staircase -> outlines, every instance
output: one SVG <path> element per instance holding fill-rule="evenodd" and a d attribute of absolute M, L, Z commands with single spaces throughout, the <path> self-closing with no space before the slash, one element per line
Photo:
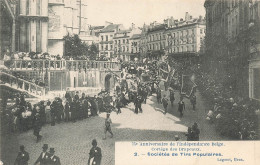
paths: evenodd
<path fill-rule="evenodd" d="M 30 82 L 16 77 L 8 73 L 1 71 L 0 72 L 0 79 L 1 81 L 0 86 L 3 86 L 19 92 L 22 92 L 27 94 L 30 96 L 37 98 L 42 98 L 46 95 L 46 91 L 45 87 L 42 87 Z"/>

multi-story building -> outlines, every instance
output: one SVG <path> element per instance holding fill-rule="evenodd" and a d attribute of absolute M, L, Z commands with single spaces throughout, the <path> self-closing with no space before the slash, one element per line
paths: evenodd
<path fill-rule="evenodd" d="M 257 48 L 259 44 L 259 27 L 259 0 L 254 1 L 250 0 L 242 0 L 244 1 L 236 0 L 206 0 L 204 4 L 206 11 L 206 53 L 209 59 L 209 64 L 218 80 L 231 88 L 234 92 L 245 97 L 248 96 L 255 98 L 260 99 L 260 95 L 255 95 L 254 91 L 259 91 L 259 83 L 254 84 L 254 74 L 249 67 L 250 72 L 248 74 L 248 60 L 252 59 L 252 54 L 259 59 L 259 48 Z M 256 47 L 255 51 L 251 51 L 252 46 Z M 254 68 L 259 68 L 259 64 L 256 66 L 254 61 Z M 259 75 L 259 70 L 255 72 Z M 249 86 L 246 85 L 249 81 Z M 248 93 L 248 86 L 250 91 Z M 251 23 L 253 24 L 251 29 Z"/>
<path fill-rule="evenodd" d="M 113 58 L 114 50 L 114 46 L 113 39 L 116 33 L 118 33 L 120 31 L 124 30 L 124 28 L 122 24 L 115 24 L 107 22 L 108 25 L 103 28 L 99 33 L 99 55 L 100 57 L 103 56 L 109 59 Z"/>
<path fill-rule="evenodd" d="M 168 54 L 169 55 L 173 54 L 188 53 L 201 53 L 205 50 L 203 50 L 204 45 L 205 29 L 206 28 L 205 21 L 201 16 L 198 18 L 192 18 L 187 12 L 185 18 L 186 19 L 174 20 L 172 17 L 171 19 L 167 21 L 167 27 L 164 33 L 166 37 L 166 44 L 167 46 L 165 50 Z"/>
<path fill-rule="evenodd" d="M 116 57 L 118 57 L 124 61 L 127 61 L 134 60 L 135 57 L 139 51 L 139 47 L 138 36 L 141 32 L 142 31 L 138 28 L 135 28 L 134 25 L 133 23 L 131 29 L 118 31 L 115 35 L 113 39 L 114 47 L 114 53 Z"/>
<path fill-rule="evenodd" d="M 72 35 L 75 34 L 79 35 L 83 41 L 88 41 L 89 32 L 87 24 L 86 6 L 86 0 L 20 0 L 7 1 L 1 2 L 1 7 L 6 6 L 11 9 L 12 5 L 14 9 L 11 14 L 13 22 L 12 39 L 12 52 L 16 51 L 29 52 L 35 52 L 40 53 L 47 52 L 51 54 L 58 54 L 63 55 L 64 46 L 64 42 L 63 37 L 68 34 Z"/>
<path fill-rule="evenodd" d="M 147 31 L 146 37 L 147 51 L 147 57 L 150 59 L 156 59 L 161 58 L 161 57 L 164 53 L 164 49 L 166 45 L 166 38 L 164 33 L 166 29 L 166 25 L 164 24 L 156 24 L 156 21 L 149 26 L 149 27 Z"/>
<path fill-rule="evenodd" d="M 130 49 L 129 45 L 130 47 L 129 40 L 131 31 L 129 30 L 120 30 L 122 31 L 118 31 L 115 35 L 113 39 L 114 48 L 114 52 L 115 56 L 119 57 L 120 58 L 124 61 L 129 61 L 130 57 Z"/>
<path fill-rule="evenodd" d="M 70 35 L 77 34 L 84 41 L 89 34 L 89 32 L 87 24 L 87 18 L 86 11 L 87 5 L 86 0 L 49 0 L 48 7 L 48 19 L 49 17 L 48 26 L 48 52 L 51 54 L 58 54 L 63 55 L 64 46 L 64 42 L 63 37 L 68 34 Z"/>
<path fill-rule="evenodd" d="M 249 62 L 249 96 L 250 98 L 260 100 L 260 83 L 259 79 L 260 75 L 260 32 L 260 11 L 259 13 L 260 6 L 260 2 L 258 1 L 252 1 L 249 5 L 249 21 L 250 19 L 249 28 L 250 37 L 251 42 L 249 48 L 249 57 L 250 55 Z"/>
<path fill-rule="evenodd" d="M 131 51 L 130 60 L 133 61 L 136 59 L 140 60 L 141 58 L 140 49 L 141 45 L 140 40 L 141 42 L 141 33 L 137 33 L 139 34 L 133 34 L 131 38 L 130 39 L 130 47 Z"/>

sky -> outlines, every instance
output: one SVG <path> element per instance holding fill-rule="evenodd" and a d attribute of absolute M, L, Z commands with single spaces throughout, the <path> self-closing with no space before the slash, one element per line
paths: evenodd
<path fill-rule="evenodd" d="M 171 16 L 175 19 L 185 18 L 185 12 L 189 12 L 194 18 L 200 15 L 205 16 L 205 9 L 203 5 L 205 0 L 86 0 L 88 5 L 87 10 L 88 20 L 88 24 L 96 26 L 101 25 L 105 25 L 105 21 L 111 22 L 117 24 L 123 24 L 125 28 L 129 28 L 133 22 L 137 27 L 142 27 L 144 23 L 149 24 L 154 21 L 157 21 L 158 23 L 162 23 L 164 19 Z"/>

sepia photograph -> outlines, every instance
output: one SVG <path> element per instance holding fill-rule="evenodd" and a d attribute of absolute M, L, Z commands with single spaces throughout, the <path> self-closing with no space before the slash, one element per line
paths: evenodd
<path fill-rule="evenodd" d="M 133 145 L 147 146 L 156 145 L 161 147 L 167 144 L 162 141 L 180 146 L 199 145 L 209 142 L 214 146 L 224 146 L 222 142 L 236 142 L 238 146 L 250 141 L 256 142 L 260 140 L 260 0 L 0 0 L 0 150 L 0 165 L 124 165 L 124 161 L 116 161 L 116 153 L 125 154 L 130 153 L 129 148 L 118 145 L 128 141 Z M 164 156 L 165 148 L 154 148 L 158 151 L 144 153 L 149 157 L 156 155 Z M 218 163 L 228 161 L 224 158 L 217 158 Z M 178 156 L 192 156 L 187 151 Z M 158 165 L 171 165 L 170 163 L 161 161 Z M 139 156 L 137 152 L 131 150 L 132 156 Z M 245 161 L 241 158 L 236 158 L 232 161 Z M 218 157 L 221 153 L 212 154 Z M 194 152 L 193 156 L 201 156 Z M 140 165 L 149 165 L 142 162 Z"/>

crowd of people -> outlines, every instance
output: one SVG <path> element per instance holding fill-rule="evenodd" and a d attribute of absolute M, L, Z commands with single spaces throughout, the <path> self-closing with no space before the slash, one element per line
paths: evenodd
<path fill-rule="evenodd" d="M 207 73 L 202 72 L 200 71 L 198 82 L 201 93 L 209 102 L 213 105 L 208 112 L 207 116 L 205 117 L 210 123 L 214 123 L 216 125 L 216 129 L 220 132 L 220 134 L 234 139 L 247 140 L 253 140 L 257 138 L 256 130 L 258 129 L 259 122 L 256 114 L 260 106 L 258 102 L 248 98 L 244 98 L 233 95 L 229 88 L 226 88 L 221 84 L 216 83 L 213 77 Z"/>
<path fill-rule="evenodd" d="M 43 144 L 42 149 L 42 151 L 37 159 L 34 163 L 34 165 L 40 164 L 41 165 L 61 165 L 61 161 L 59 157 L 55 154 L 55 150 L 54 148 L 50 148 L 49 147 L 48 144 Z M 92 141 L 92 147 L 89 152 L 89 158 L 87 162 L 88 165 L 100 165 L 101 163 L 102 157 L 102 153 L 101 148 L 97 146 L 97 141 L 98 140 L 94 139 Z M 20 151 L 19 151 L 14 163 L 14 165 L 28 165 L 28 162 L 30 159 L 29 153 L 25 150 L 25 146 L 23 145 L 20 146 Z M 48 152 L 48 147 L 49 149 L 49 151 Z"/>
<path fill-rule="evenodd" d="M 4 109 L 4 116 L 3 118 L 8 124 L 9 131 L 18 132 L 16 131 L 23 132 L 32 129 L 36 138 L 36 142 L 40 141 L 42 137 L 41 138 L 40 132 L 43 125 L 48 124 L 55 126 L 55 124 L 63 122 L 75 122 L 78 120 L 82 120 L 93 116 L 97 116 L 100 111 L 110 111 L 106 109 L 105 102 L 106 98 L 100 95 L 92 97 L 86 96 L 83 92 L 80 97 L 78 91 L 73 97 L 71 93 L 67 92 L 65 95 L 65 99 L 62 100 L 61 98 L 57 97 L 52 101 L 49 100 L 45 101 L 41 101 L 33 105 L 30 102 L 26 101 L 23 94 L 19 94 L 15 99 L 15 103 L 11 108 L 10 106 L 10 111 Z M 102 101 L 104 103 L 98 103 Z"/>

